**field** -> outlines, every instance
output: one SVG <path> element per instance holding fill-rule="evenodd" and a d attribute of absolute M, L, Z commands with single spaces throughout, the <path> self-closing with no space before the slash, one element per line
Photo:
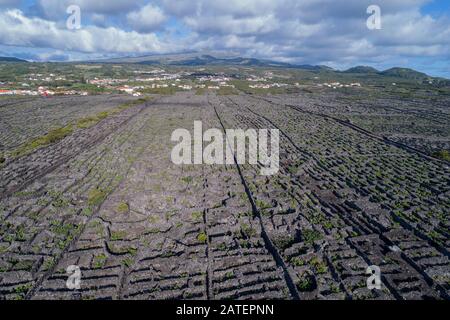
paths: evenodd
<path fill-rule="evenodd" d="M 61 97 L 1 98 L 0 108 L 0 299 L 380 299 L 448 299 L 450 292 L 450 219 L 450 170 L 445 151 L 450 149 L 450 97 L 444 93 L 411 91 L 403 95 L 394 89 L 369 88 L 334 90 L 311 85 L 293 90 L 277 90 L 266 94 L 236 89 L 185 91 L 146 95 L 140 98 L 119 94 Z M 273 176 L 260 176 L 260 165 L 174 165 L 170 158 L 172 148 L 171 133 L 180 127 L 192 131 L 196 120 L 202 121 L 203 128 L 280 129 L 280 172 Z M 71 265 L 80 266 L 82 274 L 81 290 L 68 290 L 66 268 Z M 367 289 L 367 266 L 378 265 L 382 273 L 382 289 Z"/>

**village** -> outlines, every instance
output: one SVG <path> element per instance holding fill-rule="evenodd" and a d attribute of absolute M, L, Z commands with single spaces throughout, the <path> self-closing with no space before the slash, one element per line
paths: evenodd
<path fill-rule="evenodd" d="M 158 67 L 149 67 L 130 71 L 128 66 L 120 65 L 113 65 L 100 69 L 95 66 L 81 65 L 71 69 L 56 69 L 48 68 L 47 72 L 42 71 L 25 73 L 13 80 L 0 82 L 0 96 L 32 96 L 37 97 L 66 96 L 82 96 L 102 94 L 125 94 L 135 97 L 139 97 L 146 94 L 171 93 L 194 90 L 198 92 L 206 90 L 221 92 L 235 93 L 239 91 L 254 91 L 271 93 L 273 88 L 277 91 L 302 88 L 313 85 L 319 87 L 335 89 L 339 88 L 362 87 L 360 82 L 343 83 L 338 81 L 321 83 L 318 76 L 314 77 L 313 83 L 295 82 L 282 75 L 278 75 L 273 71 L 254 72 L 257 69 L 250 69 L 245 74 L 241 74 L 229 71 L 207 71 L 203 68 L 179 69 L 165 69 Z"/>

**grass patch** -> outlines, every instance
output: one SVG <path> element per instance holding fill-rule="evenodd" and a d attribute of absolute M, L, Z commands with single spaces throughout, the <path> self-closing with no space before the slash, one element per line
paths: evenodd
<path fill-rule="evenodd" d="M 91 127 L 95 125 L 102 120 L 108 117 L 112 112 L 104 111 L 92 116 L 90 116 L 83 118 L 78 119 L 77 123 L 77 127 L 80 129 L 86 129 Z"/>
<path fill-rule="evenodd" d="M 88 207 L 84 208 L 83 209 L 81 213 L 83 216 L 92 216 L 93 212 L 92 208 Z"/>
<path fill-rule="evenodd" d="M 202 220 L 203 216 L 203 213 L 199 211 L 195 211 L 197 212 L 193 212 L 192 214 L 192 218 L 195 222 L 196 221 Z"/>
<path fill-rule="evenodd" d="M 98 123 L 98 120 L 94 117 L 84 117 L 86 118 L 82 118 L 77 121 L 77 127 L 81 129 L 84 129 L 89 128 Z"/>
<path fill-rule="evenodd" d="M 129 211 L 129 207 L 127 203 L 123 202 L 121 202 L 117 207 L 116 209 L 118 213 L 125 214 L 123 213 L 128 213 Z"/>
<path fill-rule="evenodd" d="M 77 127 L 80 129 L 86 129 L 91 127 L 97 124 L 97 123 L 111 115 L 116 114 L 122 111 L 135 105 L 141 104 L 146 102 L 149 99 L 145 98 L 141 98 L 139 99 L 125 103 L 109 111 L 104 111 L 100 112 L 95 115 L 82 118 L 77 121 Z"/>
<path fill-rule="evenodd" d="M 184 183 L 189 184 L 193 181 L 193 177 L 189 176 L 185 177 L 184 177 L 181 179 Z"/>
<path fill-rule="evenodd" d="M 100 120 L 105 119 L 107 116 L 108 118 L 109 112 L 105 111 L 102 112 L 98 113 L 96 116 L 97 119 Z"/>
<path fill-rule="evenodd" d="M 113 241 L 122 240 L 126 237 L 126 232 L 124 231 L 115 231 L 111 233 L 111 237 L 109 238 Z"/>
<path fill-rule="evenodd" d="M 17 157 L 22 156 L 32 152 L 35 150 L 48 145 L 53 144 L 63 139 L 73 133 L 73 128 L 72 124 L 67 126 L 51 130 L 47 134 L 37 138 L 19 147 L 19 148 L 12 152 L 13 157 Z"/>
<path fill-rule="evenodd" d="M 89 192 L 88 197 L 88 204 L 91 206 L 97 206 L 101 204 L 104 200 L 106 196 L 106 194 L 103 190 L 97 189 L 93 189 Z"/>
<path fill-rule="evenodd" d="M 50 131 L 46 134 L 23 144 L 10 153 L 12 157 L 20 157 L 28 154 L 40 148 L 57 142 L 72 134 L 74 131 L 74 127 L 81 129 L 86 129 L 95 125 L 100 121 L 111 115 L 119 113 L 133 106 L 144 103 L 150 99 L 147 98 L 141 98 L 123 104 L 109 111 L 103 111 L 91 116 L 81 118 L 63 127 L 57 128 Z M 0 165 L 7 160 L 0 153 Z"/>

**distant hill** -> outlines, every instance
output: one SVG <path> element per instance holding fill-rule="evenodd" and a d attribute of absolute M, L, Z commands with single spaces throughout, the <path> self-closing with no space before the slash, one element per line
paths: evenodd
<path fill-rule="evenodd" d="M 253 67 L 272 67 L 287 68 L 303 70 L 314 72 L 334 72 L 346 74 L 352 74 L 367 75 L 381 77 L 386 77 L 403 79 L 417 81 L 427 81 L 430 79 L 437 79 L 412 69 L 404 68 L 392 68 L 384 71 L 380 71 L 370 66 L 356 66 L 344 71 L 337 71 L 327 66 L 321 65 L 311 65 L 307 64 L 299 65 L 283 62 L 262 59 L 241 57 L 237 54 L 234 54 L 212 51 L 202 53 L 196 52 L 192 52 L 173 54 L 150 55 L 137 57 L 129 57 L 92 61 L 88 62 L 95 63 L 138 64 L 160 66 L 197 66 L 201 67 L 214 66 L 230 66 Z M 444 85 L 447 83 L 442 79 L 439 85 Z"/>
<path fill-rule="evenodd" d="M 369 66 L 357 66 L 341 72 L 343 73 L 350 74 L 372 75 L 376 75 L 384 77 L 396 78 L 408 80 L 419 81 L 428 81 L 432 79 L 438 80 L 438 78 L 434 78 L 426 74 L 412 69 L 396 67 L 381 71 Z"/>
<path fill-rule="evenodd" d="M 334 71 L 334 69 L 330 67 L 323 65 L 293 65 L 290 67 L 304 70 L 315 71 L 324 71 L 322 70 Z"/>
<path fill-rule="evenodd" d="M 154 55 L 149 56 L 131 57 L 94 61 L 92 62 L 107 63 L 127 63 L 151 65 L 163 65 L 186 66 L 217 66 L 221 65 L 234 66 L 261 67 L 276 67 L 301 69 L 313 71 L 328 70 L 333 70 L 332 68 L 325 66 L 301 65 L 296 65 L 288 63 L 261 59 L 240 57 L 238 56 L 229 56 L 222 54 L 210 54 L 188 53 L 184 53 L 180 54 Z"/>
<path fill-rule="evenodd" d="M 25 60 L 13 57 L 0 57 L 0 62 L 28 62 Z"/>
<path fill-rule="evenodd" d="M 197 66 L 220 65 L 227 65 L 250 66 L 262 66 L 285 67 L 291 67 L 291 65 L 287 63 L 277 62 L 265 60 L 261 60 L 253 58 L 244 58 L 240 57 L 230 58 L 217 58 L 213 56 L 209 55 L 201 55 L 189 58 L 173 61 L 169 61 L 168 65 L 169 64 L 175 65 L 190 66 Z M 149 62 L 154 63 L 155 60 L 150 59 Z M 141 62 L 141 64 L 145 64 L 148 62 L 146 61 Z"/>
<path fill-rule="evenodd" d="M 392 68 L 379 73 L 382 75 L 392 77 L 414 80 L 422 80 L 430 78 L 427 74 L 416 71 L 412 69 L 406 68 L 401 68 L 395 67 L 397 68 Z"/>
<path fill-rule="evenodd" d="M 369 74 L 374 73 L 378 73 L 380 72 L 376 69 L 372 67 L 368 66 L 356 66 L 342 72 L 347 73 L 358 73 Z"/>

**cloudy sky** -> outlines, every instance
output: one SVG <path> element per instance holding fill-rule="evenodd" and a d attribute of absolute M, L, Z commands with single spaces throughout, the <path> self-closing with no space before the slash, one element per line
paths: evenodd
<path fill-rule="evenodd" d="M 340 69 L 358 65 L 369 65 L 382 69 L 394 66 L 410 67 L 438 76 L 450 77 L 450 1 L 445 0 L 227 0 L 36 0 L 0 0 L 0 56 L 14 56 L 37 61 L 58 61 L 194 51 L 220 51 L 238 53 L 243 56 L 269 59 L 302 64 L 323 64 Z M 381 8 L 381 29 L 370 30 L 367 26 L 367 8 L 374 3 Z M 67 28 L 67 8 L 71 5 L 79 5 L 81 12 L 81 29 L 72 30 Z"/>

